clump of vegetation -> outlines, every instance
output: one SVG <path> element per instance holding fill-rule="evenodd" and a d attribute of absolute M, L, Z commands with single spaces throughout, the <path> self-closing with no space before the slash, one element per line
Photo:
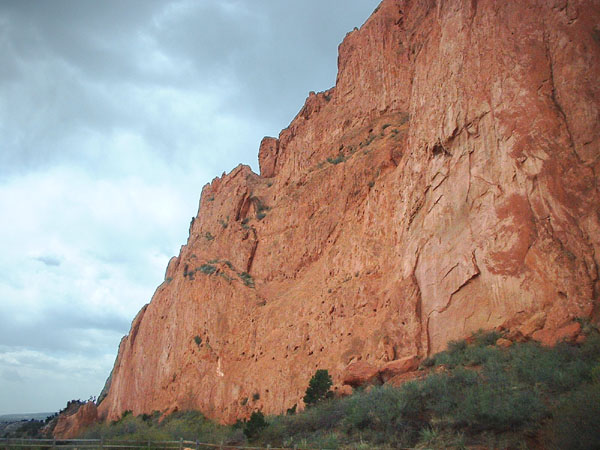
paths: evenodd
<path fill-rule="evenodd" d="M 366 140 L 361 142 L 359 145 L 360 148 L 363 148 L 369 146 L 377 136 L 371 133 L 370 133 Z"/>
<path fill-rule="evenodd" d="M 214 236 L 208 231 L 206 232 L 205 232 L 204 236 L 206 240 L 210 241 L 214 240 Z"/>
<path fill-rule="evenodd" d="M 259 204 L 256 211 L 256 218 L 257 220 L 261 220 L 265 218 L 266 216 L 266 212 L 270 210 L 271 209 L 267 206 L 261 203 L 259 203 Z"/>
<path fill-rule="evenodd" d="M 245 285 L 251 288 L 254 288 L 254 281 L 251 275 L 246 272 L 242 272 L 238 274 L 238 275 L 242 281 Z"/>
<path fill-rule="evenodd" d="M 268 425 L 262 412 L 258 411 L 252 413 L 249 420 L 245 424 L 243 430 L 244 434 L 247 438 L 251 440 L 257 437 Z"/>
<path fill-rule="evenodd" d="M 140 442 L 175 440 L 181 439 L 192 441 L 198 440 L 205 443 L 218 444 L 231 441 L 237 434 L 232 428 L 212 422 L 199 412 L 194 411 L 176 412 L 161 420 L 162 415 L 158 412 L 136 416 L 129 413 L 114 423 L 102 423 L 96 424 L 86 430 L 80 437 L 86 439 L 99 439 L 123 441 L 142 441 Z"/>
<path fill-rule="evenodd" d="M 47 422 L 42 420 L 30 419 L 32 420 L 25 420 L 21 421 L 17 428 L 12 430 L 7 431 L 3 430 L 4 432 L 0 437 L 7 438 L 14 438 L 37 439 L 44 438 L 43 429 Z"/>
<path fill-rule="evenodd" d="M 556 445 L 556 448 L 578 450 L 595 449 L 600 448 L 600 385 L 597 381 L 590 384 L 586 384 L 566 394 L 557 406 L 552 420 L 548 426 L 548 440 Z"/>
<path fill-rule="evenodd" d="M 330 164 L 335 165 L 339 164 L 346 161 L 346 158 L 344 154 L 340 152 L 335 158 L 328 157 L 327 160 Z"/>
<path fill-rule="evenodd" d="M 211 264 L 204 264 L 202 265 L 195 270 L 197 270 L 207 275 L 211 275 L 215 273 L 217 269 L 216 266 L 215 266 Z"/>
<path fill-rule="evenodd" d="M 265 218 L 266 216 L 266 212 L 270 210 L 270 207 L 266 205 L 257 197 L 253 197 L 250 199 L 254 202 L 256 214 L 256 218 L 257 220 L 261 220 Z M 242 220 L 242 225 L 244 225 L 248 222 L 245 218 L 243 222 Z"/>
<path fill-rule="evenodd" d="M 311 378 L 303 400 L 307 407 L 316 405 L 318 403 L 333 396 L 333 394 L 330 388 L 333 384 L 332 379 L 327 370 L 319 369 L 312 378 Z"/>
<path fill-rule="evenodd" d="M 202 343 L 202 338 L 199 336 L 197 334 L 194 338 L 194 341 L 198 347 L 200 347 Z"/>

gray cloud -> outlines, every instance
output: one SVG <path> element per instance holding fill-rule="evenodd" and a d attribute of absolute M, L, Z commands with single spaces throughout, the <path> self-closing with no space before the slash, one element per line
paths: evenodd
<path fill-rule="evenodd" d="M 0 342 L 11 348 L 31 349 L 39 351 L 84 351 L 90 355 L 99 355 L 115 350 L 111 347 L 117 338 L 127 333 L 131 322 L 131 318 L 118 315 L 111 312 L 103 315 L 94 315 L 89 311 L 71 310 L 67 307 L 45 309 L 41 315 L 26 322 L 15 321 L 5 317 L 0 318 Z M 102 340 L 97 341 L 99 335 Z"/>
<path fill-rule="evenodd" d="M 17 382 L 22 382 L 23 378 L 17 370 L 8 368 L 4 369 L 1 373 L 0 378 L 6 382 L 13 383 Z"/>
<path fill-rule="evenodd" d="M 41 256 L 34 259 L 41 262 L 47 266 L 53 267 L 57 267 L 60 266 L 61 262 L 62 261 L 58 258 L 53 256 Z"/>

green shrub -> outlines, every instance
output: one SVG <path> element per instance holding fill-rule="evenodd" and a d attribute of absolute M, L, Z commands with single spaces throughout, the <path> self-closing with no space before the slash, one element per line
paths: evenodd
<path fill-rule="evenodd" d="M 454 422 L 453 417 L 460 403 L 464 399 L 465 391 L 479 382 L 478 375 L 474 371 L 458 368 L 448 374 L 434 374 L 430 376 L 420 384 L 421 388 L 421 396 L 429 414 L 428 420 L 432 414 L 439 420 Z"/>
<path fill-rule="evenodd" d="M 303 400 L 307 407 L 313 406 L 332 395 L 330 388 L 333 384 L 332 379 L 327 370 L 319 369 L 316 372 L 310 380 L 309 385 L 305 393 Z"/>
<path fill-rule="evenodd" d="M 528 387 L 519 389 L 509 385 L 500 385 L 482 382 L 466 390 L 464 399 L 458 403 L 455 415 L 457 423 L 464 424 L 475 430 L 486 430 L 503 431 L 531 426 L 538 423 L 547 413 L 546 407 L 537 393 Z"/>
<path fill-rule="evenodd" d="M 295 415 L 281 416 L 278 418 L 276 423 L 279 428 L 279 432 L 284 433 L 287 439 L 293 438 L 293 442 L 297 443 L 302 439 L 308 439 L 315 434 L 326 433 L 339 428 L 342 421 L 347 414 L 347 401 L 345 398 L 332 401 L 324 401 Z"/>
<path fill-rule="evenodd" d="M 529 385 L 539 385 L 546 390 L 556 392 L 564 392 L 581 383 L 587 378 L 589 379 L 589 364 L 581 356 L 581 349 L 567 344 L 560 344 L 553 348 L 543 347 L 536 343 L 527 343 L 517 347 L 511 354 L 510 365 L 518 380 Z"/>
<path fill-rule="evenodd" d="M 493 330 L 491 331 L 485 331 L 480 329 L 475 333 L 471 336 L 474 342 L 474 345 L 479 346 L 487 346 L 494 345 L 498 339 L 502 337 L 502 334 Z"/>
<path fill-rule="evenodd" d="M 553 413 L 553 419 L 549 425 L 551 429 L 549 447 L 559 449 L 581 450 L 600 449 L 600 383 L 584 385 L 580 388 L 566 395 Z"/>
<path fill-rule="evenodd" d="M 209 275 L 211 275 L 215 273 L 217 269 L 216 266 L 215 266 L 211 264 L 203 264 L 203 265 L 197 268 L 196 270 L 198 270 L 203 273 Z"/>
<path fill-rule="evenodd" d="M 590 372 L 590 377 L 592 382 L 596 383 L 600 383 L 600 364 L 592 368 L 592 369 Z"/>
<path fill-rule="evenodd" d="M 239 273 L 238 275 L 244 284 L 249 287 L 254 288 L 254 281 L 251 275 L 246 272 L 241 272 L 243 273 Z"/>
<path fill-rule="evenodd" d="M 270 210 L 270 208 L 257 198 L 256 199 L 256 218 L 259 220 L 265 219 L 263 218 L 266 217 L 266 212 Z"/>
<path fill-rule="evenodd" d="M 266 428 L 268 424 L 265 419 L 263 414 L 260 410 L 252 413 L 250 419 L 246 423 L 244 427 L 243 431 L 246 437 L 251 440 L 255 438 L 260 434 L 262 430 Z"/>
<path fill-rule="evenodd" d="M 448 352 L 451 354 L 456 354 L 463 351 L 467 348 L 467 344 L 466 340 L 452 340 L 447 343 Z"/>
<path fill-rule="evenodd" d="M 344 420 L 347 431 L 358 430 L 363 430 L 367 429 L 387 434 L 393 434 L 398 427 L 403 423 L 403 413 L 404 413 L 402 400 L 403 394 L 402 390 L 386 386 L 378 386 L 369 390 L 369 392 L 360 392 L 352 396 L 348 401 L 347 415 Z"/>
<path fill-rule="evenodd" d="M 421 362 L 421 367 L 423 368 L 427 368 L 432 367 L 436 364 L 436 360 L 435 357 L 430 356 L 426 358 Z"/>
<path fill-rule="evenodd" d="M 199 346 L 201 346 L 202 342 L 202 338 L 200 336 L 196 335 L 194 338 L 194 342 Z"/>
<path fill-rule="evenodd" d="M 470 366 L 476 366 L 488 363 L 499 362 L 503 359 L 502 352 L 499 348 L 489 345 L 485 346 L 475 345 L 470 345 L 462 353 L 461 363 Z"/>
<path fill-rule="evenodd" d="M 588 334 L 585 341 L 581 347 L 580 354 L 582 358 L 586 361 L 593 361 L 600 362 L 600 334 L 597 330 Z"/>
<path fill-rule="evenodd" d="M 338 156 L 334 158 L 328 157 L 327 160 L 330 164 L 335 165 L 346 161 L 346 159 L 343 153 L 339 153 Z"/>

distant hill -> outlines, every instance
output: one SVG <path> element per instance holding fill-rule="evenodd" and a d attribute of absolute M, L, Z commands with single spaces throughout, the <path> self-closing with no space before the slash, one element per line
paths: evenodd
<path fill-rule="evenodd" d="M 55 414 L 54 412 L 46 412 L 44 413 L 36 413 L 18 414 L 14 414 L 0 415 L 0 422 L 16 422 L 26 420 L 30 420 L 34 419 L 37 420 L 45 420 L 49 416 Z"/>

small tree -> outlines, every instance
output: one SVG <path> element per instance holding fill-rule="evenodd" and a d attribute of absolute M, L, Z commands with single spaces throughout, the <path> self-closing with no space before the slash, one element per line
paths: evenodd
<path fill-rule="evenodd" d="M 266 421 L 262 412 L 260 411 L 254 411 L 251 415 L 249 420 L 245 423 L 243 431 L 245 435 L 249 440 L 253 439 L 258 436 L 263 429 L 267 427 L 268 423 Z"/>
<path fill-rule="evenodd" d="M 333 385 L 332 379 L 327 370 L 323 369 L 318 369 L 310 381 L 303 400 L 307 407 L 315 405 L 326 398 L 330 398 L 333 394 L 329 389 Z"/>

